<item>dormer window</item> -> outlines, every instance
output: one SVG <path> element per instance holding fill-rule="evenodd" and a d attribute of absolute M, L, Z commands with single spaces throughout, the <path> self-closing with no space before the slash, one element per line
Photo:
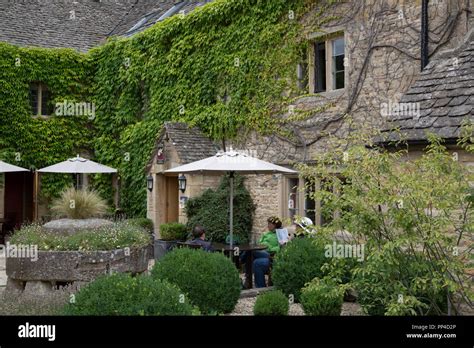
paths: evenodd
<path fill-rule="evenodd" d="M 46 85 L 40 82 L 35 82 L 30 85 L 30 102 L 33 116 L 36 117 L 48 116 L 52 114 L 52 107 L 50 101 L 51 95 Z"/>

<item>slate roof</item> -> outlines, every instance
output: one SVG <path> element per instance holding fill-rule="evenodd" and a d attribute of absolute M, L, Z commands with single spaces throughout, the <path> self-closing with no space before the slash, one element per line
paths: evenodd
<path fill-rule="evenodd" d="M 179 14 L 181 10 L 186 14 L 190 12 L 195 8 L 204 5 L 213 0 L 203 0 L 199 1 L 189 0 L 182 1 L 176 0 L 139 0 L 124 17 L 117 26 L 111 33 L 111 35 L 119 35 L 130 36 L 146 29 L 158 22 L 174 15 Z"/>
<path fill-rule="evenodd" d="M 207 137 L 197 128 L 190 128 L 186 123 L 174 122 L 165 122 L 163 129 L 157 141 L 157 145 L 162 141 L 164 137 L 168 138 L 169 142 L 173 145 L 177 152 L 182 164 L 186 164 L 213 156 L 219 151 L 219 147 Z M 152 155 L 151 160 L 147 168 L 148 168 L 156 154 L 157 148 Z"/>
<path fill-rule="evenodd" d="M 22 46 L 32 46 L 53 48 L 58 47 L 66 47 L 75 49 L 83 52 L 102 43 L 131 6 L 131 0 L 120 0 L 114 1 L 104 0 L 0 0 L 0 41 Z"/>
<path fill-rule="evenodd" d="M 474 121 L 474 31 L 468 34 L 465 43 L 458 49 L 442 54 L 427 65 L 418 79 L 400 99 L 400 103 L 419 103 L 419 113 L 401 113 L 389 116 L 389 125 L 383 131 L 383 135 L 387 137 L 385 142 L 399 141 L 403 140 L 409 142 L 424 142 L 427 138 L 427 132 L 435 133 L 445 139 L 453 140 L 459 137 L 460 127 L 465 120 Z"/>
<path fill-rule="evenodd" d="M 211 0 L 203 0 L 199 1 L 189 0 L 182 1 L 178 0 L 0 0 L 0 41 L 22 46 L 31 46 L 52 48 L 67 47 L 83 52 L 104 42 L 109 36 L 129 36 L 144 30 L 158 21 L 182 11 L 188 13 L 197 7 L 205 4 Z M 138 22 L 142 22 L 134 30 L 130 31 Z M 74 11 L 74 20 L 70 11 Z M 171 8 L 173 11 L 167 13 Z"/>

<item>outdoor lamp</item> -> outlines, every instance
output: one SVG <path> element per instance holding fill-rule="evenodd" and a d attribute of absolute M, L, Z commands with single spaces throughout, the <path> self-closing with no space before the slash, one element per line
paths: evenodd
<path fill-rule="evenodd" d="M 185 176 L 182 174 L 180 174 L 178 178 L 179 190 L 181 190 L 182 193 L 184 193 L 186 189 L 187 180 Z"/>
<path fill-rule="evenodd" d="M 147 188 L 150 192 L 153 190 L 154 180 L 153 182 L 153 177 L 152 175 L 148 175 L 147 180 Z"/>

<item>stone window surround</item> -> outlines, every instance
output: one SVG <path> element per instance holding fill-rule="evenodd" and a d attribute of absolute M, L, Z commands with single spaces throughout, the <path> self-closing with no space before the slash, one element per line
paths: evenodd
<path fill-rule="evenodd" d="M 298 179 L 297 196 L 297 201 L 294 207 L 298 206 L 298 209 L 295 210 L 295 215 L 302 216 L 306 216 L 304 207 L 306 206 L 305 201 L 306 201 L 305 188 L 305 181 L 303 177 L 298 175 L 284 175 L 281 184 L 282 203 L 280 214 L 282 219 L 286 219 L 290 218 L 288 206 L 289 196 L 289 179 Z M 320 227 L 323 221 L 321 213 L 321 200 L 314 200 L 315 221 L 313 221 L 314 226 Z M 314 192 L 320 191 L 320 180 L 315 180 Z M 335 211 L 333 214 L 333 219 L 336 219 L 340 217 L 340 211 Z"/>
<path fill-rule="evenodd" d="M 47 119 L 51 116 L 49 115 L 43 115 L 42 112 L 42 97 L 43 91 L 49 91 L 47 85 L 39 81 L 35 81 L 30 83 L 30 86 L 36 86 L 38 91 L 37 98 L 37 113 L 32 115 L 34 119 L 35 118 L 43 118 Z M 50 98 L 51 100 L 51 96 L 50 94 Z"/>
<path fill-rule="evenodd" d="M 298 179 L 297 196 L 297 201 L 294 206 L 299 208 L 295 210 L 295 215 L 301 216 L 305 216 L 304 212 L 305 202 L 306 198 L 304 193 L 305 191 L 305 187 L 303 177 L 296 175 L 285 175 L 283 180 L 281 181 L 282 185 L 281 187 L 282 199 L 283 205 L 282 203 L 280 214 L 282 217 L 282 219 L 286 219 L 290 218 L 289 210 L 288 206 L 289 196 L 289 179 Z M 319 213 L 321 206 L 321 202 L 316 200 L 315 203 L 315 220 L 317 221 L 313 221 L 315 226 L 321 226 L 321 217 Z M 320 183 L 316 182 L 315 191 L 319 189 L 319 184 Z"/>
<path fill-rule="evenodd" d="M 343 92 L 348 84 L 348 71 L 347 66 L 345 67 L 344 80 L 344 88 L 338 89 L 337 90 L 333 89 L 333 72 L 332 59 L 328 59 L 328 57 L 332 57 L 332 40 L 337 38 L 344 37 L 345 41 L 345 59 L 347 59 L 347 37 L 345 34 L 343 27 L 335 27 L 328 29 L 310 33 L 307 38 L 311 42 L 308 46 L 308 69 L 309 93 L 317 93 L 323 96 L 330 97 L 335 93 L 340 95 L 342 90 Z M 314 43 L 325 41 L 326 51 L 326 91 L 322 92 L 315 92 L 315 60 Z"/>

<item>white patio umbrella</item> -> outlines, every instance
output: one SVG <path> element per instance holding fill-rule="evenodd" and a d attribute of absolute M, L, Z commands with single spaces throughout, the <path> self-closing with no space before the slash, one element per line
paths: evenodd
<path fill-rule="evenodd" d="M 68 173 L 75 174 L 98 173 L 116 173 L 117 169 L 112 168 L 87 159 L 80 157 L 78 154 L 77 156 L 56 164 L 40 169 L 36 172 L 43 173 Z M 38 179 L 36 175 L 35 181 L 36 185 L 35 192 L 36 198 L 37 196 Z M 37 207 L 35 207 L 35 218 L 37 213 Z"/>
<path fill-rule="evenodd" d="M 115 173 L 118 171 L 116 169 L 97 163 L 88 159 L 83 158 L 78 155 L 76 156 L 78 157 L 70 158 L 67 160 L 38 170 L 38 172 L 45 173 L 70 173 L 74 174 L 93 173 Z"/>
<path fill-rule="evenodd" d="M 165 171 L 165 173 L 204 173 L 214 175 L 225 173 L 229 173 L 230 179 L 230 211 L 229 215 L 230 223 L 230 247 L 233 248 L 233 189 L 234 173 L 237 172 L 247 174 L 270 174 L 275 173 L 294 174 L 298 173 L 294 170 L 290 169 L 267 162 L 233 150 L 226 152 L 221 152 L 211 157 L 181 166 Z"/>
<path fill-rule="evenodd" d="M 0 173 L 15 172 L 22 172 L 29 171 L 29 170 L 18 166 L 12 165 L 3 161 L 0 160 Z"/>

